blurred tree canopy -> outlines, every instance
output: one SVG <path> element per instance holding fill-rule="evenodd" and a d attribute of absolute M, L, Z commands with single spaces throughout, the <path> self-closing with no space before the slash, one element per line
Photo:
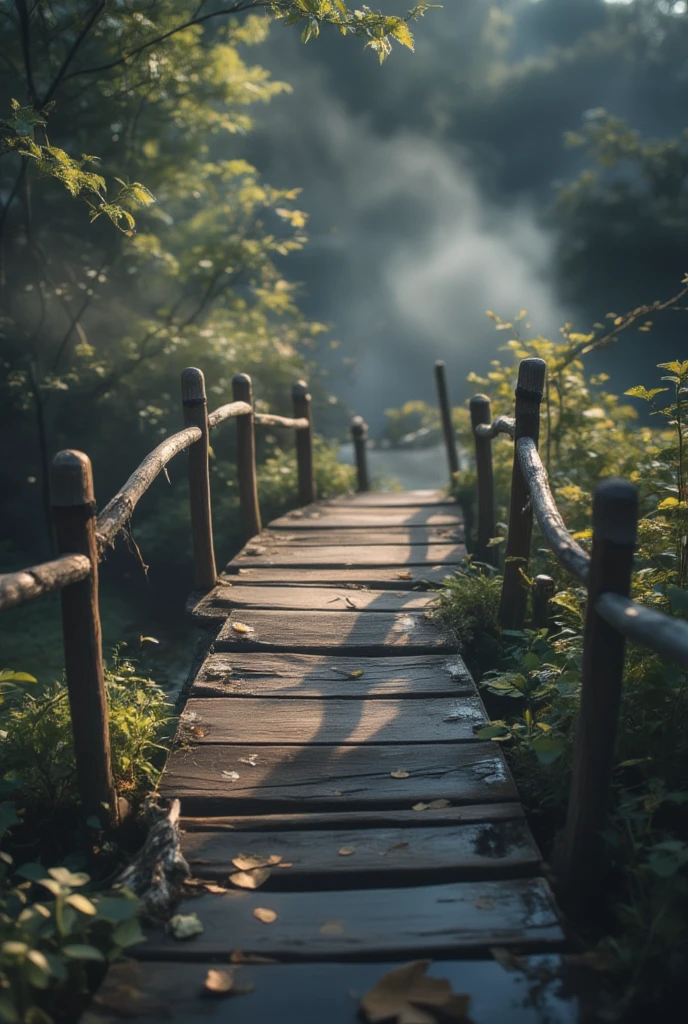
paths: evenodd
<path fill-rule="evenodd" d="M 342 421 L 312 358 L 327 327 L 307 320 L 299 312 L 295 286 L 285 281 L 279 262 L 305 244 L 306 215 L 298 207 L 299 188 L 272 188 L 242 156 L 242 139 L 252 128 L 251 108 L 290 88 L 250 59 L 251 48 L 264 41 L 272 20 L 300 27 L 305 42 L 325 24 L 360 39 L 383 60 L 394 42 L 414 48 L 409 25 L 428 8 L 422 3 L 401 17 L 353 9 L 339 0 L 81 0 L 0 0 L 0 430 L 14 441 L 2 462 L 3 530 L 29 552 L 41 527 L 39 515 L 48 516 L 48 465 L 53 452 L 66 445 L 85 448 L 94 460 L 98 496 L 108 499 L 143 454 L 179 423 L 178 380 L 182 367 L 195 363 L 205 370 L 211 406 L 229 399 L 234 372 L 254 374 L 260 406 L 287 413 L 292 380 L 308 373 L 316 400 L 318 426 L 332 432 Z M 261 450 L 263 458 L 275 457 L 277 440 L 268 438 Z M 216 468 L 231 485 L 231 467 Z"/>

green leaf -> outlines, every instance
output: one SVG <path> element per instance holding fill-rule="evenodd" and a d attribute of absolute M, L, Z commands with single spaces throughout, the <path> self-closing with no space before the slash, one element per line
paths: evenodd
<path fill-rule="evenodd" d="M 66 902 L 81 913 L 90 916 L 95 916 L 97 912 L 95 905 L 91 901 L 81 894 L 76 893 L 67 897 Z"/>
<path fill-rule="evenodd" d="M 48 874 L 60 884 L 72 888 L 77 888 L 87 884 L 90 880 L 90 876 L 83 872 L 71 872 L 67 867 L 49 868 Z"/>
<path fill-rule="evenodd" d="M 62 952 L 70 958 L 82 961 L 97 961 L 101 962 L 105 960 L 103 953 L 94 946 L 87 944 L 71 944 L 63 947 Z"/>

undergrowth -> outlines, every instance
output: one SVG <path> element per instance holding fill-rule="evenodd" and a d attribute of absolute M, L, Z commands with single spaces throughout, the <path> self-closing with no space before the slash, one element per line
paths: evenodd
<path fill-rule="evenodd" d="M 617 980 L 617 1001 L 606 1019 L 626 1019 L 650 1006 L 670 1005 L 688 969 L 688 681 L 687 672 L 643 647 L 628 643 L 614 770 L 611 814 L 604 838 L 607 862 L 607 899 L 600 904 L 596 936 L 587 953 L 589 962 Z M 688 361 L 661 362 L 661 380 L 632 388 L 625 395 L 650 407 L 649 424 L 638 424 L 636 408 L 605 389 L 605 375 L 588 376 L 581 357 L 595 346 L 596 335 L 575 335 L 567 324 L 562 343 L 514 338 L 506 346 L 513 358 L 505 364 L 495 360 L 487 377 L 470 377 L 494 398 L 493 415 L 511 412 L 517 361 L 534 354 L 547 359 L 549 380 L 542 418 L 540 449 L 547 463 L 552 489 L 567 526 L 582 546 L 589 548 L 591 495 L 598 480 L 607 475 L 624 475 L 638 485 L 641 515 L 632 589 L 634 600 L 680 618 L 688 616 L 687 563 L 688 505 L 686 453 L 688 409 Z M 469 562 L 438 596 L 437 613 L 454 629 L 463 653 L 479 679 L 492 720 L 476 736 L 503 744 L 535 834 L 547 856 L 564 821 L 569 791 L 574 736 L 580 696 L 585 590 L 572 582 L 536 538 L 530 572 L 548 572 L 556 581 L 550 629 L 501 632 L 497 621 L 502 577 L 489 567 Z M 500 440 L 493 445 L 501 522 L 494 543 L 501 546 L 506 536 L 506 508 L 514 443 Z M 524 574 L 523 586 L 530 590 L 533 580 Z M 628 318 L 613 317 L 621 330 Z M 464 419 L 466 448 L 471 434 Z"/>

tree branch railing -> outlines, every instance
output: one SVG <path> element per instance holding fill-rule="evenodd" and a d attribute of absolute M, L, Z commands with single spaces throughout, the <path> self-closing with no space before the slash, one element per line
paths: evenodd
<path fill-rule="evenodd" d="M 299 504 L 309 504 L 316 499 L 311 401 L 306 381 L 297 381 L 292 388 L 293 418 L 254 412 L 251 378 L 242 373 L 233 378 L 233 401 L 208 414 L 204 375 L 199 369 L 189 368 L 182 373 L 182 403 L 185 427 L 152 450 L 96 517 L 90 458 L 82 452 L 66 450 L 54 456 L 51 473 L 52 512 L 60 557 L 33 567 L 0 575 L 0 612 L 47 594 L 61 591 L 65 674 L 70 704 L 78 786 L 85 817 L 96 815 L 107 828 L 118 823 L 118 803 L 113 784 L 98 595 L 98 565 L 121 531 L 125 530 L 141 498 L 176 455 L 188 450 L 189 494 L 195 589 L 204 592 L 215 586 L 217 575 L 213 543 L 209 464 L 209 432 L 232 418 L 237 422 L 237 470 L 244 537 L 246 541 L 261 531 L 255 448 L 255 425 L 291 429 L 295 432 Z"/>
<path fill-rule="evenodd" d="M 583 550 L 567 529 L 551 491 L 547 472 L 538 452 L 539 412 L 546 371 L 544 360 L 529 358 L 520 362 L 514 419 L 502 416 L 490 421 L 490 398 L 478 394 L 470 402 L 477 476 L 478 531 L 475 546 L 476 555 L 484 561 L 491 561 L 487 540 L 494 530 L 495 508 L 491 439 L 504 432 L 515 439 L 506 555 L 499 613 L 501 626 L 507 630 L 523 630 L 526 614 L 532 523 L 534 514 L 543 539 L 561 566 L 576 580 L 586 586 L 588 595 L 584 627 L 580 707 L 576 727 L 570 796 L 566 824 L 557 844 L 555 863 L 560 880 L 567 889 L 580 894 L 601 883 L 603 854 L 602 833 L 607 820 L 616 735 L 621 701 L 626 638 L 688 668 L 688 623 L 632 601 L 629 596 L 638 517 L 637 489 L 624 479 L 606 478 L 595 489 L 592 514 L 593 536 L 591 554 Z M 554 594 L 554 581 L 548 576 L 537 576 L 532 589 L 532 627 L 545 628 L 550 624 L 549 600 Z"/>

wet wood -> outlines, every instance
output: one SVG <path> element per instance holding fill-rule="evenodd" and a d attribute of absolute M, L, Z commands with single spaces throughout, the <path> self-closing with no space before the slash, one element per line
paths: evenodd
<path fill-rule="evenodd" d="M 425 743 L 476 742 L 473 728 L 486 724 L 488 720 L 479 697 L 427 698 L 421 702 L 385 699 L 308 699 L 237 698 L 232 700 L 193 698 L 188 700 L 180 725 L 180 735 L 184 736 L 189 726 L 193 727 L 193 742 L 230 745 L 237 744 L 341 744 Z"/>
<path fill-rule="evenodd" d="M 360 1024 L 359 997 L 373 988 L 381 976 L 400 964 L 391 962 L 242 965 L 233 970 L 236 987 L 250 992 L 227 999 L 209 999 L 203 992 L 208 968 L 222 966 L 211 962 L 184 963 L 127 961 L 113 965 L 88 1011 L 88 1019 L 103 1024 L 119 1024 L 126 1018 L 145 1024 L 158 1024 L 161 1019 L 177 1024 L 265 1024 Z M 506 971 L 495 959 L 432 961 L 427 975 L 449 980 L 454 992 L 471 995 L 470 1017 L 474 1024 L 557 1024 L 570 1024 L 583 1018 L 572 993 L 577 990 L 570 971 L 556 954 L 520 958 L 525 970 Z"/>
<path fill-rule="evenodd" d="M 249 584 L 258 586 L 269 585 L 348 587 L 353 590 L 368 589 L 419 589 L 437 587 L 456 570 L 450 565 L 378 567 L 339 568 L 335 567 L 324 568 L 310 567 L 306 574 L 297 567 L 271 567 L 267 565 L 248 567 L 243 559 L 238 563 L 229 563 L 222 577 L 235 585 Z"/>
<path fill-rule="evenodd" d="M 278 549 L 259 551 L 260 546 L 249 543 L 233 562 L 240 567 L 273 567 L 298 568 L 302 570 L 306 568 L 320 568 L 387 567 L 410 568 L 443 565 L 458 566 L 467 553 L 463 544 L 446 544 L 382 545 L 374 544 L 354 546 L 338 545 L 324 545 L 312 548 L 293 544 L 280 545 Z"/>
<path fill-rule="evenodd" d="M 439 508 L 432 507 L 392 508 L 363 508 L 349 507 L 345 508 L 320 503 L 301 509 L 295 510 L 269 523 L 267 529 L 307 530 L 318 529 L 372 528 L 380 531 L 388 528 L 403 527 L 414 527 L 449 526 L 462 524 L 462 516 L 458 507 L 443 506 Z"/>
<path fill-rule="evenodd" d="M 289 612 L 243 609 L 230 612 L 215 641 L 215 650 L 261 651 L 278 650 L 310 654 L 329 653 L 336 649 L 347 655 L 376 656 L 397 651 L 401 654 L 428 653 L 454 653 L 457 649 L 456 639 L 449 627 L 434 622 L 419 612 L 386 613 L 352 612 L 346 615 L 336 612 L 315 611 L 311 612 L 293 611 Z"/>
<path fill-rule="evenodd" d="M 246 585 L 235 587 L 225 584 L 216 588 L 193 605 L 192 613 L 197 621 L 207 621 L 212 624 L 227 619 L 231 608 L 274 609 L 309 611 L 313 610 L 346 612 L 362 610 L 373 612 L 423 611 L 431 607 L 436 600 L 436 595 L 411 591 L 353 591 L 345 589 L 297 587 L 262 587 Z"/>
<path fill-rule="evenodd" d="M 196 678 L 191 693 L 192 697 L 268 697 L 359 698 L 364 694 L 369 698 L 448 696 L 474 695 L 477 689 L 461 658 L 432 655 L 386 658 L 366 658 L 362 676 L 357 675 L 361 668 L 361 659 L 283 653 L 275 654 L 256 653 L 244 654 L 214 653 L 207 658 Z"/>
<path fill-rule="evenodd" d="M 342 495 L 329 500 L 329 505 L 339 507 L 345 506 L 382 508 L 399 508 L 445 505 L 456 508 L 456 502 L 443 491 L 439 490 L 413 490 L 409 491 L 372 492 Z"/>
<path fill-rule="evenodd" d="M 232 747 L 210 744 L 173 750 L 160 783 L 161 796 L 181 798 L 183 815 L 212 815 L 369 809 L 410 808 L 416 803 L 444 799 L 457 803 L 485 803 L 516 799 L 516 791 L 497 744 L 483 742 L 462 744 L 403 744 L 347 746 L 264 747 L 258 751 L 251 745 Z M 392 779 L 391 771 L 407 770 L 409 779 Z"/>
<path fill-rule="evenodd" d="M 353 826 L 346 829 L 263 832 L 256 833 L 192 832 L 183 836 L 182 851 L 195 877 L 216 880 L 227 885 L 227 876 L 237 870 L 232 861 L 241 853 L 267 859 L 271 855 L 280 856 L 288 868 L 275 867 L 261 891 L 287 891 L 291 889 L 316 888 L 345 883 L 358 885 L 421 884 L 431 879 L 434 883 L 464 878 L 513 877 L 534 873 L 540 864 L 540 857 L 525 822 L 515 819 L 504 821 L 417 828 L 393 827 L 361 830 Z M 339 853 L 340 849 L 353 850 L 352 854 L 344 856 Z"/>
<path fill-rule="evenodd" d="M 507 881 L 480 881 L 397 889 L 358 890 L 297 893 L 233 891 L 223 895 L 210 895 L 195 899 L 185 907 L 197 913 L 205 930 L 190 943 L 182 944 L 170 937 L 154 933 L 134 951 L 139 959 L 187 959 L 227 958 L 241 935 L 242 952 L 293 960 L 355 959 L 393 955 L 418 957 L 483 952 L 506 943 L 538 949 L 557 948 L 564 938 L 553 907 L 547 884 L 541 879 L 514 879 Z M 253 917 L 254 908 L 266 906 L 277 913 L 276 921 L 268 925 Z"/>
<path fill-rule="evenodd" d="M 188 817 L 181 819 L 181 828 L 187 831 L 215 832 L 276 832 L 352 828 L 361 829 L 404 826 L 405 829 L 449 827 L 456 825 L 521 820 L 525 818 L 521 805 L 515 802 L 503 803 L 456 806 L 437 808 L 427 807 L 421 811 L 401 809 L 347 812 L 333 812 L 222 816 L 194 818 Z"/>

